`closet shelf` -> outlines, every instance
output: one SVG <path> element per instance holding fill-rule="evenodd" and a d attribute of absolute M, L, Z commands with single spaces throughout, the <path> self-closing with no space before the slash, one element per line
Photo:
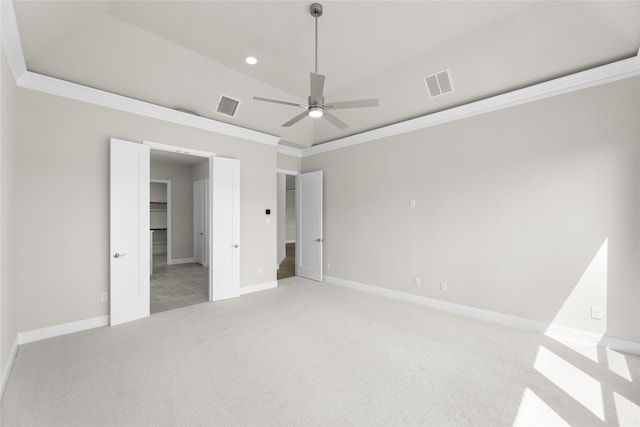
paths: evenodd
<path fill-rule="evenodd" d="M 152 228 L 149 230 L 154 231 L 167 231 L 167 228 Z"/>

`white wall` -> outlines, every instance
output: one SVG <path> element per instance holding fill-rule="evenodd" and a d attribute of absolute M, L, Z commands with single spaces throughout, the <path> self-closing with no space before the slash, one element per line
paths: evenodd
<path fill-rule="evenodd" d="M 12 349 L 18 332 L 17 325 L 17 299 L 16 262 L 15 253 L 13 248 L 16 241 L 16 232 L 13 226 L 17 212 L 13 207 L 18 196 L 18 191 L 15 187 L 14 174 L 16 169 L 15 156 L 17 142 L 16 111 L 16 87 L 6 60 L 4 46 L 0 55 L 1 98 L 0 115 L 0 258 L 0 376 L 4 373 L 7 368 Z"/>
<path fill-rule="evenodd" d="M 18 109 L 15 122 L 18 140 L 12 159 L 14 168 L 11 181 L 18 194 L 11 210 L 20 213 L 10 225 L 20 237 L 11 248 L 15 261 L 18 316 L 17 331 L 27 331 L 108 314 L 108 304 L 100 302 L 100 293 L 109 289 L 109 138 L 114 137 L 138 142 L 145 140 L 214 152 L 221 156 L 240 159 L 241 165 L 241 287 L 276 281 L 276 221 L 266 225 L 264 218 L 264 208 L 274 208 L 276 201 L 275 179 L 276 159 L 275 147 L 216 134 L 18 88 L 17 93 Z M 47 209 L 47 221 L 41 221 L 43 206 Z"/>
<path fill-rule="evenodd" d="M 640 78 L 636 77 L 361 145 L 302 159 L 303 171 L 324 170 L 325 260 L 332 264 L 326 275 L 452 302 L 640 342 L 640 170 Z M 590 306 L 602 306 L 605 311 L 605 320 L 591 320 Z M 440 291 L 440 282 L 448 282 L 448 292 Z M 421 277 L 422 286 L 414 285 L 414 276 Z M 416 208 L 408 207 L 411 199 L 416 200 Z"/>
<path fill-rule="evenodd" d="M 277 168 L 283 170 L 297 172 L 301 172 L 301 158 L 297 157 L 290 156 L 279 153 L 277 155 Z"/>

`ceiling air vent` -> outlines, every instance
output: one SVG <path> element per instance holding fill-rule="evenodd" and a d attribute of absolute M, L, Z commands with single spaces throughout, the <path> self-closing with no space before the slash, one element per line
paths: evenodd
<path fill-rule="evenodd" d="M 240 101 L 233 99 L 223 95 L 220 99 L 216 111 L 216 113 L 232 117 L 236 116 L 235 115 Z"/>
<path fill-rule="evenodd" d="M 428 76 L 424 78 L 429 94 L 431 98 L 440 96 L 449 93 L 453 92 L 453 87 L 450 75 L 448 69 Z"/>

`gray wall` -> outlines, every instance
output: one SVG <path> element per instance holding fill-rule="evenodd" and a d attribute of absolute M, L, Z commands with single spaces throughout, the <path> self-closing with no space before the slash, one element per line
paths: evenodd
<path fill-rule="evenodd" d="M 325 260 L 332 264 L 326 275 L 522 317 L 640 342 L 640 164 L 640 78 L 637 77 L 531 103 L 303 159 L 303 171 L 324 170 L 324 220 Z M 604 307 L 605 321 L 590 319 L 591 305 Z M 440 291 L 440 282 L 448 282 L 448 291 Z M 414 285 L 414 276 L 421 277 L 422 286 Z M 416 208 L 409 208 L 409 200 L 416 199 Z"/>
<path fill-rule="evenodd" d="M 18 331 L 17 326 L 17 307 L 16 258 L 14 247 L 16 240 L 15 221 L 17 212 L 12 208 L 19 195 L 13 179 L 17 165 L 15 163 L 15 150 L 17 143 L 16 115 L 15 111 L 17 105 L 15 84 L 5 56 L 4 46 L 0 55 L 1 69 L 0 144 L 0 374 L 7 368 L 10 355 Z M 32 268 L 37 267 L 37 263 L 33 262 Z"/>
<path fill-rule="evenodd" d="M 264 220 L 264 208 L 274 208 L 276 200 L 274 172 L 276 168 L 276 147 L 224 136 L 22 89 L 17 89 L 17 110 L 16 120 L 18 143 L 12 156 L 13 169 L 9 180 L 20 189 L 11 207 L 12 213 L 20 213 L 11 224 L 19 238 L 11 247 L 16 272 L 14 288 L 17 292 L 17 331 L 27 331 L 108 314 L 108 303 L 100 303 L 100 293 L 109 289 L 109 138 L 114 137 L 138 142 L 145 140 L 214 152 L 221 156 L 240 159 L 241 165 L 241 273 L 241 287 L 276 281 L 276 220 L 267 225 Z M 43 206 L 47 211 L 47 221 L 41 221 Z"/>

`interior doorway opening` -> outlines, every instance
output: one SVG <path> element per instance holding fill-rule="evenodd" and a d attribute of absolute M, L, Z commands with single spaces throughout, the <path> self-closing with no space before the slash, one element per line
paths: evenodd
<path fill-rule="evenodd" d="M 279 280 L 295 276 L 297 221 L 295 195 L 295 176 L 298 172 L 279 170 L 277 174 L 278 200 L 278 213 L 277 266 L 278 264 L 277 279 Z"/>
<path fill-rule="evenodd" d="M 206 197 L 206 190 L 209 178 L 209 159 L 203 157 L 151 149 L 150 186 L 150 230 L 151 250 L 150 303 L 150 314 L 210 301 L 210 275 L 207 261 L 206 224 L 209 215 Z"/>

